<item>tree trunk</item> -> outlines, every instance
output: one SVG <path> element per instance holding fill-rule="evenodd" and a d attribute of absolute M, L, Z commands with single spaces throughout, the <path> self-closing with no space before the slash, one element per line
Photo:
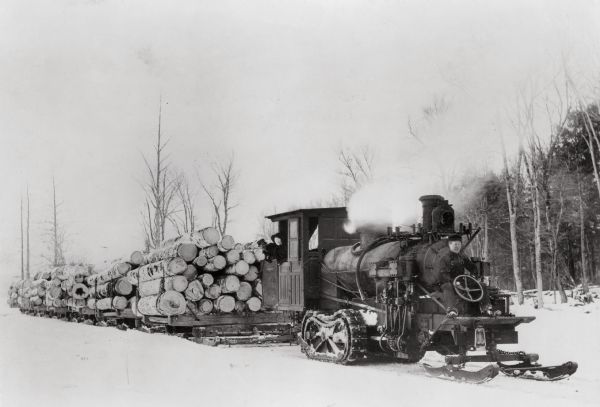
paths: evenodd
<path fill-rule="evenodd" d="M 157 279 L 140 282 L 138 289 L 140 297 L 154 296 L 159 294 L 162 281 L 162 277 Z M 184 292 L 188 285 L 188 280 L 183 276 L 180 275 L 176 276 L 164 277 L 164 290 L 169 291 Z"/>
<path fill-rule="evenodd" d="M 195 280 L 198 274 L 198 271 L 195 265 L 191 264 L 188 264 L 186 271 L 183 274 L 189 282 Z"/>
<path fill-rule="evenodd" d="M 225 268 L 227 264 L 225 257 L 221 256 L 222 255 L 218 255 L 210 259 L 204 268 L 205 271 L 210 272 L 216 272 Z"/>
<path fill-rule="evenodd" d="M 517 295 L 517 300 L 519 304 L 523 304 L 524 302 L 522 278 L 521 274 L 519 254 L 517 235 L 517 219 L 516 208 L 513 206 L 512 201 L 513 197 L 509 187 L 507 185 L 507 197 L 509 208 L 509 224 L 511 243 L 512 258 L 513 274 L 515 282 L 515 287 Z"/>
<path fill-rule="evenodd" d="M 131 269 L 131 264 L 124 262 L 117 262 L 111 266 L 111 268 L 105 271 L 98 274 L 92 275 L 86 278 L 86 283 L 90 286 L 103 284 L 111 280 L 119 278 L 127 274 Z"/>
<path fill-rule="evenodd" d="M 123 310 L 127 308 L 128 302 L 127 298 L 126 298 L 122 296 L 114 296 L 112 300 L 112 308 L 116 310 Z"/>
<path fill-rule="evenodd" d="M 220 239 L 220 235 L 217 229 L 212 227 L 207 227 L 196 232 L 192 233 L 192 238 L 194 242 L 197 246 L 201 248 L 205 248 L 218 243 Z"/>
<path fill-rule="evenodd" d="M 235 241 L 232 236 L 228 235 L 224 235 L 217 245 L 219 249 L 219 251 L 224 252 L 228 251 L 234 248 L 235 244 Z"/>
<path fill-rule="evenodd" d="M 189 284 L 185 291 L 185 296 L 187 300 L 194 301 L 198 301 L 203 298 L 204 294 L 204 288 L 201 282 L 197 280 L 192 280 Z"/>
<path fill-rule="evenodd" d="M 203 256 L 209 259 L 218 255 L 220 254 L 219 249 L 217 245 L 211 245 L 200 250 L 198 254 L 199 256 Z"/>
<path fill-rule="evenodd" d="M 206 287 L 204 295 L 207 299 L 216 300 L 221 294 L 221 289 L 220 285 L 216 284 L 212 284 L 207 289 Z"/>
<path fill-rule="evenodd" d="M 245 262 L 250 265 L 255 263 L 256 261 L 256 256 L 255 256 L 253 251 L 251 250 L 244 250 L 242 254 L 243 257 L 242 257 Z"/>
<path fill-rule="evenodd" d="M 204 273 L 198 277 L 199 280 L 205 288 L 209 287 L 210 286 L 214 283 L 214 278 L 211 274 L 207 273 Z"/>
<path fill-rule="evenodd" d="M 211 312 L 213 312 L 212 311 L 214 307 L 213 301 L 207 298 L 202 298 L 198 303 L 198 312 L 202 314 L 207 314 Z"/>
<path fill-rule="evenodd" d="M 237 291 L 236 292 L 236 298 L 241 301 L 247 301 L 252 295 L 253 289 L 251 284 L 247 282 L 241 282 L 239 287 Z"/>
<path fill-rule="evenodd" d="M 131 284 L 136 285 L 140 282 L 143 282 L 157 279 L 166 276 L 172 276 L 184 273 L 187 269 L 187 264 L 182 258 L 173 258 L 175 259 L 163 260 L 158 262 L 145 265 L 136 269 L 132 270 L 127 273 L 127 279 Z"/>
<path fill-rule="evenodd" d="M 253 312 L 257 312 L 260 311 L 262 305 L 262 301 L 258 298 L 256 297 L 252 297 L 246 301 L 246 304 L 249 310 Z"/>
<path fill-rule="evenodd" d="M 534 213 L 534 239 L 535 261 L 535 271 L 537 295 L 537 303 L 539 308 L 544 308 L 543 289 L 542 258 L 541 257 L 541 216 L 539 202 L 539 193 L 537 185 L 534 188 L 534 196 L 532 201 Z"/>
<path fill-rule="evenodd" d="M 137 308 L 140 313 L 144 315 L 156 315 L 171 316 L 184 314 L 187 308 L 187 303 L 184 297 L 181 293 L 174 291 L 166 291 L 160 295 L 156 295 L 140 298 L 137 304 Z"/>
<path fill-rule="evenodd" d="M 198 247 L 192 242 L 187 241 L 185 236 L 180 238 L 167 242 L 162 246 L 152 251 L 145 256 L 145 264 L 157 262 L 161 260 L 169 259 L 175 257 L 181 257 L 184 261 L 189 262 L 193 261 L 198 256 Z"/>
<path fill-rule="evenodd" d="M 584 294 L 588 294 L 589 290 L 587 273 L 586 252 L 585 225 L 584 209 L 583 204 L 583 197 L 580 180 L 578 178 L 579 200 L 580 240 L 581 254 L 581 271 L 582 289 Z"/>
<path fill-rule="evenodd" d="M 227 295 L 223 295 L 219 297 L 218 297 L 214 304 L 215 308 L 219 311 L 224 313 L 228 313 L 232 312 L 235 308 L 235 299 L 231 296 Z"/>
<path fill-rule="evenodd" d="M 205 267 L 208 263 L 208 258 L 203 255 L 199 255 L 194 259 L 193 264 L 201 268 Z"/>
<path fill-rule="evenodd" d="M 221 293 L 226 294 L 235 293 L 240 287 L 240 282 L 238 278 L 234 275 L 228 275 L 225 277 L 219 278 L 217 281 L 221 288 Z"/>
<path fill-rule="evenodd" d="M 250 266 L 248 271 L 243 277 L 244 280 L 250 282 L 251 282 L 255 281 L 258 277 L 259 271 L 257 267 L 253 265 L 251 266 Z"/>

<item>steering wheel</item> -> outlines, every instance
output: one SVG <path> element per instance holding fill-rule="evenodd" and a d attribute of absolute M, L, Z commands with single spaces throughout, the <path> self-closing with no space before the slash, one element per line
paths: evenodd
<path fill-rule="evenodd" d="M 464 274 L 454 277 L 453 283 L 453 287 L 457 295 L 462 299 L 468 302 L 479 302 L 483 297 L 484 292 L 481 284 L 474 277 Z"/>

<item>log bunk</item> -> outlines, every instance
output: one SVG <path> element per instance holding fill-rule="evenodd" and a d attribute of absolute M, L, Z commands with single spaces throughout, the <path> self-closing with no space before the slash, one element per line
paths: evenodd
<path fill-rule="evenodd" d="M 262 271 L 265 264 L 265 254 L 262 247 L 255 242 L 243 244 L 235 242 L 232 236 L 220 234 L 215 228 L 208 227 L 166 241 L 150 252 L 135 251 L 127 258 L 114 261 L 102 272 L 95 272 L 91 266 L 75 265 L 56 267 L 48 272 L 38 273 L 33 280 L 22 280 L 12 285 L 9 291 L 9 301 L 26 313 L 103 326 L 116 326 L 122 329 L 135 328 L 151 332 L 165 332 L 182 336 L 197 342 L 211 345 L 247 343 L 254 344 L 294 341 L 291 329 L 293 322 L 289 313 L 270 311 L 262 308 Z"/>

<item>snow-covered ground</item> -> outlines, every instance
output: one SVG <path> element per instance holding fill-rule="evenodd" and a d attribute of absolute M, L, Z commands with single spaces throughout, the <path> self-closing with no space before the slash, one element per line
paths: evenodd
<path fill-rule="evenodd" d="M 2 305 L 0 311 L 0 406 L 112 406 L 308 406 L 364 406 L 383 405 L 406 406 L 462 406 L 475 404 L 485 406 L 525 405 L 530 406 L 554 406 L 597 405 L 600 398 L 600 376 L 596 367 L 600 360 L 600 302 L 585 306 L 549 305 L 548 309 L 534 310 L 531 306 L 515 307 L 517 314 L 534 314 L 538 320 L 519 329 L 521 349 L 540 353 L 542 362 L 551 363 L 572 360 L 579 362 L 579 371 L 571 378 L 558 382 L 540 382 L 499 376 L 492 381 L 481 385 L 456 383 L 427 377 L 418 365 L 378 364 L 342 366 L 306 360 L 298 346 L 216 348 L 200 345 L 171 336 L 97 327 L 23 315 Z M 424 361 L 440 360 L 436 354 L 428 353 Z"/>

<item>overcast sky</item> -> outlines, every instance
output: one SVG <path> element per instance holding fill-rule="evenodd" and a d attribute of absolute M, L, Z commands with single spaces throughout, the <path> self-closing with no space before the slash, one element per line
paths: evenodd
<path fill-rule="evenodd" d="M 407 123 L 409 116 L 419 125 L 420 110 L 436 97 L 445 96 L 451 107 L 446 115 L 443 135 L 433 140 L 454 163 L 497 163 L 499 146 L 493 126 L 511 105 L 516 89 L 532 79 L 546 87 L 566 60 L 573 76 L 591 78 L 598 74 L 600 5 L 598 1 L 308 1 L 152 1 L 4 0 L 0 5 L 0 167 L 4 187 L 0 199 L 0 257 L 4 273 L 17 274 L 19 265 L 19 197 L 29 183 L 31 198 L 33 264 L 40 263 L 40 253 L 45 250 L 42 235 L 50 212 L 52 175 L 56 180 L 61 220 L 68 234 L 68 257 L 83 257 L 94 262 L 126 255 L 144 242 L 139 219 L 144 197 L 139 182 L 144 176 L 143 154 L 150 154 L 156 132 L 160 94 L 163 100 L 163 133 L 168 139 L 171 163 L 194 178 L 197 171 L 207 177 L 206 165 L 234 154 L 240 175 L 232 233 L 243 241 L 255 238 L 260 213 L 303 206 L 332 197 L 338 183 L 336 152 L 341 146 L 356 147 L 369 144 L 378 156 L 378 181 L 399 189 L 434 165 L 431 155 L 408 136 Z M 210 220 L 207 202 L 200 193 L 197 202 L 203 224 Z"/>

